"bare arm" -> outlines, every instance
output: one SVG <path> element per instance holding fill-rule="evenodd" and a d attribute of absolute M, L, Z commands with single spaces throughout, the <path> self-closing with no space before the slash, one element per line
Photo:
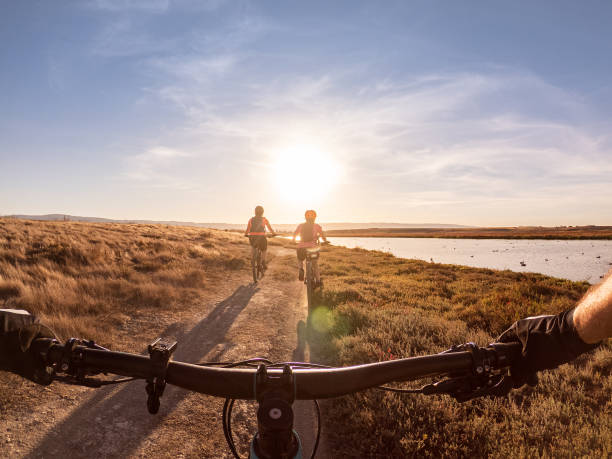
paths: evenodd
<path fill-rule="evenodd" d="M 293 242 L 295 243 L 296 241 L 296 237 L 300 231 L 301 227 L 301 225 L 298 225 L 298 226 L 294 232 L 293 234 L 292 241 Z"/>
<path fill-rule="evenodd" d="M 265 222 L 267 227 L 272 234 L 275 234 L 275 232 L 272 228 L 268 220 L 267 221 L 267 218 Z"/>
<path fill-rule="evenodd" d="M 575 326 L 582 340 L 586 343 L 596 343 L 607 338 L 612 337 L 612 270 L 610 270 L 604 280 L 599 284 L 591 289 L 580 301 L 574 312 L 573 318 Z"/>

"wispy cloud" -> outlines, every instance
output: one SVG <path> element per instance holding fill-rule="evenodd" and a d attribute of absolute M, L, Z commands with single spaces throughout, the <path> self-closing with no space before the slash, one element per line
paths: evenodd
<path fill-rule="evenodd" d="M 92 44 L 92 53 L 95 55 L 109 58 L 122 57 L 144 57 L 170 51 L 176 44 L 176 40 L 171 38 L 160 38 L 153 35 L 145 28 L 138 24 L 135 24 L 131 17 L 121 16 L 108 22 L 96 36 Z"/>
<path fill-rule="evenodd" d="M 157 146 L 149 149 L 141 153 L 129 156 L 124 159 L 126 169 L 122 174 L 121 178 L 129 181 L 133 184 L 157 188 L 169 188 L 182 190 L 195 188 L 196 184 L 185 178 L 184 174 L 180 173 L 176 173 L 176 166 L 183 160 L 193 155 L 189 153 L 172 148 Z"/>
<path fill-rule="evenodd" d="M 130 11 L 155 14 L 164 13 L 171 9 L 179 9 L 207 11 L 214 10 L 225 4 L 229 0 L 93 0 L 88 3 L 89 7 L 99 10 L 111 12 L 123 12 Z"/>
<path fill-rule="evenodd" d="M 162 13 L 168 10 L 172 0 L 94 0 L 89 2 L 89 6 L 96 9 L 113 12 L 136 11 L 154 13 Z"/>
<path fill-rule="evenodd" d="M 223 78 L 235 85 L 235 93 L 216 94 L 203 82 L 196 65 L 185 65 L 191 71 L 171 70 L 176 85 L 183 90 L 168 97 L 167 88 L 160 89 L 159 96 L 180 106 L 190 119 L 190 135 L 204 139 L 223 138 L 224 145 L 233 145 L 234 157 L 257 156 L 264 167 L 271 147 L 285 142 L 316 141 L 329 146 L 334 155 L 350 169 L 349 179 L 352 184 L 371 188 L 373 197 L 382 192 L 379 184 L 384 181 L 387 192 L 410 198 L 404 202 L 429 202 L 435 206 L 450 206 L 458 202 L 482 200 L 483 191 L 492 200 L 518 201 L 531 199 L 554 190 L 559 200 L 574 183 L 610 184 L 612 173 L 608 134 L 603 131 L 595 132 L 586 106 L 576 97 L 529 72 L 507 68 L 496 71 L 468 72 L 426 75 L 398 80 L 374 81 L 355 90 L 345 71 L 339 78 L 330 73 L 307 77 L 284 74 L 263 82 L 268 75 L 257 74 L 242 78 L 241 62 L 229 59 L 232 65 L 223 65 Z M 582 196 L 586 199 L 591 191 L 585 186 Z"/>
<path fill-rule="evenodd" d="M 181 156 L 165 156 L 154 150 L 127 159 L 127 178 L 146 185 L 191 186 L 170 177 L 190 176 L 182 164 L 236 164 L 223 173 L 232 173 L 236 179 L 258 168 L 266 174 L 278 150 L 299 143 L 319 145 L 345 165 L 344 186 L 368 190 L 369 199 L 397 203 L 397 208 L 425 207 L 427 203 L 444 211 L 456 205 L 512 205 L 518 213 L 522 203 L 555 193 L 565 200 L 569 190 L 587 199 L 595 187 L 612 184 L 611 137 L 583 98 L 524 68 L 489 64 L 473 65 L 471 69 L 424 72 L 398 71 L 388 74 L 364 62 L 348 65 L 342 61 L 314 68 L 298 53 L 288 53 L 280 46 L 264 53 L 256 43 L 274 40 L 289 33 L 249 8 L 209 28 L 160 38 L 130 14 L 118 14 L 149 7 L 149 13 L 188 7 L 189 3 L 168 1 L 144 6 L 138 2 L 108 0 L 97 7 L 118 13 L 98 36 L 94 52 L 105 57 L 137 56 L 141 75 L 145 75 L 144 96 L 152 106 L 166 103 L 183 116 L 172 132 L 160 140 L 166 145 L 193 145 L 189 163 Z M 176 170 L 172 176 L 168 171 L 170 158 Z M 590 184 L 579 190 L 574 184 Z M 210 3 L 212 10 L 222 3 Z"/>

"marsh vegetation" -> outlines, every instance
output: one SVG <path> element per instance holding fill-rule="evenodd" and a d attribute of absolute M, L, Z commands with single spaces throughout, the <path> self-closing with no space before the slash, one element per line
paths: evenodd
<path fill-rule="evenodd" d="M 318 358 L 332 365 L 347 365 L 440 352 L 456 344 L 473 341 L 483 345 L 491 341 L 516 319 L 531 315 L 557 312 L 572 307 L 590 286 L 584 282 L 574 282 L 533 274 L 489 270 L 398 259 L 387 253 L 355 249 L 333 248 L 322 255 L 322 272 L 325 276 L 325 290 L 320 298 L 319 311 L 314 313 L 312 345 Z M 556 370 L 542 373 L 537 388 L 525 387 L 512 392 L 507 399 L 483 399 L 460 404 L 446 396 L 429 397 L 392 394 L 372 390 L 352 396 L 335 399 L 328 404 L 327 431 L 337 450 L 351 457 L 492 457 L 574 456 L 607 457 L 612 450 L 612 350 L 608 344 L 594 352 Z"/>

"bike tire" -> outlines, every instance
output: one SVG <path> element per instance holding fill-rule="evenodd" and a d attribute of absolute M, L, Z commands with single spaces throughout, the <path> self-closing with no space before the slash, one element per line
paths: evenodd
<path fill-rule="evenodd" d="M 314 301 L 314 284 L 312 264 L 311 262 L 306 262 L 306 274 L 307 296 L 307 300 L 309 314 L 312 309 Z"/>
<path fill-rule="evenodd" d="M 257 250 L 254 258 L 252 261 L 252 266 L 253 282 L 257 284 L 258 278 L 258 273 L 260 256 L 260 252 L 261 251 Z"/>
<path fill-rule="evenodd" d="M 261 251 L 259 251 L 257 267 L 257 275 L 258 279 L 261 279 L 262 278 L 264 273 L 263 264 L 262 255 Z"/>

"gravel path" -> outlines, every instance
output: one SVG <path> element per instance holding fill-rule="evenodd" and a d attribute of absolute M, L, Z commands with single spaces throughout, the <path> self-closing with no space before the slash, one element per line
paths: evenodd
<path fill-rule="evenodd" d="M 190 392 L 171 386 L 166 388 L 158 415 L 150 415 L 146 408 L 145 382 L 139 381 L 95 390 L 58 384 L 43 388 L 28 382 L 14 382 L 22 385 L 16 396 L 38 397 L 35 410 L 10 410 L 0 418 L 0 457 L 56 458 L 127 457 L 196 457 L 219 458 L 232 457 L 226 445 L 221 426 L 222 400 Z M 275 361 L 288 361 L 298 357 L 308 360 L 308 350 L 299 344 L 297 329 L 302 327 L 307 315 L 304 286 L 287 272 L 287 257 L 294 255 L 292 251 L 276 247 L 271 250 L 270 265 L 265 277 L 256 285 L 251 284 L 248 271 L 235 274 L 217 285 L 200 304 L 180 314 L 161 314 L 155 317 L 135 317 L 129 325 L 136 335 L 148 335 L 151 342 L 157 335 L 179 341 L 174 360 L 190 362 L 222 360 L 227 361 L 263 356 Z M 255 404 L 251 402 L 236 402 L 232 424 L 238 449 L 246 458 L 248 445 L 255 428 Z M 316 423 L 312 405 L 305 402 L 295 402 L 296 428 L 302 437 L 305 457 L 310 457 Z M 323 443 L 317 457 L 328 457 Z"/>

